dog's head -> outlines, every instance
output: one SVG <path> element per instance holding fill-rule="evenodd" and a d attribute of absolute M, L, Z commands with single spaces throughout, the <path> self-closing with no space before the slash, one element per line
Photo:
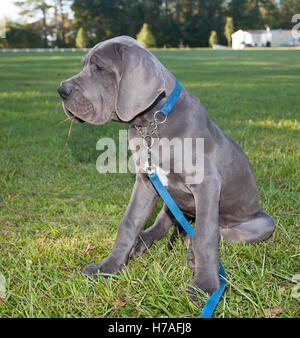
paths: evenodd
<path fill-rule="evenodd" d="M 58 89 L 58 91 L 63 101 L 63 107 L 68 117 L 77 123 L 88 122 L 94 124 L 104 124 L 111 120 L 115 113 L 120 120 L 127 122 L 131 120 L 140 113 L 147 109 L 165 90 L 165 82 L 163 74 L 163 66 L 153 55 L 134 39 L 126 36 L 121 36 L 100 43 L 93 47 L 84 58 L 82 62 L 82 71 L 78 74 L 67 80 L 62 82 Z"/>

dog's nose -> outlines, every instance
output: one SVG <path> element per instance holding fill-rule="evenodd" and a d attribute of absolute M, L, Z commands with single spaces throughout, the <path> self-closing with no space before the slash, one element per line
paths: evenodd
<path fill-rule="evenodd" d="M 63 84 L 59 86 L 57 90 L 62 99 L 67 99 L 71 93 L 72 92 L 72 88 L 66 86 L 66 85 Z"/>

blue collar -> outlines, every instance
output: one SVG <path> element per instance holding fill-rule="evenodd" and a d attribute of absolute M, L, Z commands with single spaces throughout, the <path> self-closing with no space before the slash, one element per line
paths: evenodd
<path fill-rule="evenodd" d="M 182 87 L 178 81 L 176 78 L 176 84 L 174 89 L 173 91 L 165 103 L 161 108 L 160 111 L 163 115 L 168 116 L 168 115 L 171 111 L 176 103 L 180 95 Z"/>

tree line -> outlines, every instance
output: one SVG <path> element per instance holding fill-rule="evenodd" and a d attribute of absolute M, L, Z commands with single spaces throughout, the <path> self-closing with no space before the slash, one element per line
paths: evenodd
<path fill-rule="evenodd" d="M 158 47 L 178 47 L 182 46 L 197 47 L 205 47 L 217 41 L 222 44 L 230 43 L 231 32 L 240 29 L 265 29 L 266 25 L 273 29 L 291 29 L 295 23 L 290 22 L 294 14 L 300 13 L 300 0 L 294 0 L 21 0 L 14 2 L 21 10 L 20 15 L 24 17 L 23 23 L 6 21 L 6 39 L 0 39 L 0 47 L 28 48 L 39 47 L 90 47 L 103 40 L 120 35 L 128 35 L 136 38 L 138 33 L 146 35 L 151 41 L 151 45 Z"/>

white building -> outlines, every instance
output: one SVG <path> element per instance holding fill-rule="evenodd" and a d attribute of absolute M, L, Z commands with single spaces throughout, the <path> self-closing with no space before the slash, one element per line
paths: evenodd
<path fill-rule="evenodd" d="M 273 47 L 292 46 L 300 45 L 300 37 L 297 38 L 293 37 L 291 30 L 285 30 L 278 29 L 274 30 L 246 30 L 248 31 L 239 30 L 232 34 L 232 49 L 242 49 L 247 46 L 253 46 L 264 47 L 269 46 Z"/>

